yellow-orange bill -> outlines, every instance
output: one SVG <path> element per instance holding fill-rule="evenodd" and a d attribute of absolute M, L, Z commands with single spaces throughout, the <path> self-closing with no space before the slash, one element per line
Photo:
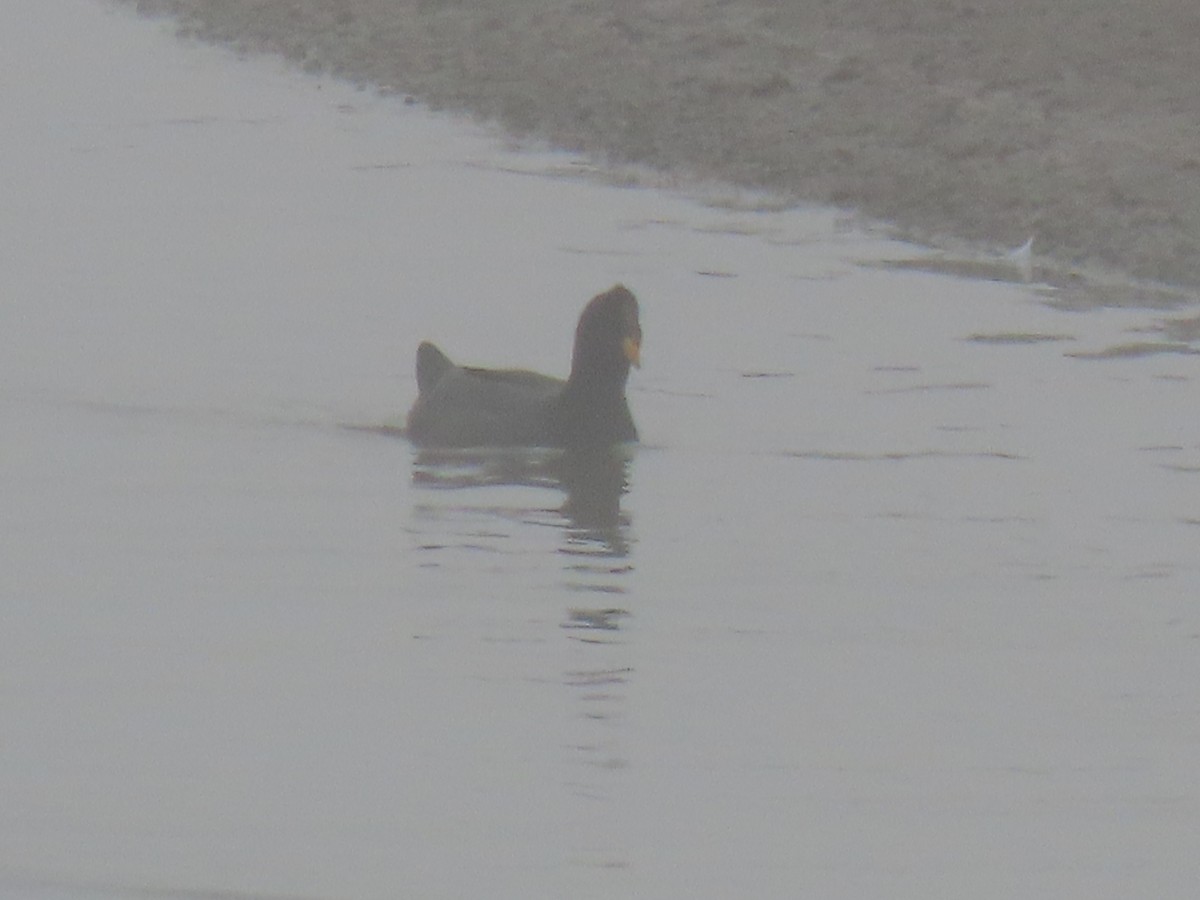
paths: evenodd
<path fill-rule="evenodd" d="M 638 341 L 630 337 L 625 337 L 622 342 L 623 351 L 626 357 L 633 366 L 640 368 L 640 345 Z"/>

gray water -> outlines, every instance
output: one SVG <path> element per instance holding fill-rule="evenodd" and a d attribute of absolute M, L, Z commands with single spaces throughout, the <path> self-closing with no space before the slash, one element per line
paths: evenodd
<path fill-rule="evenodd" d="M 4 0 L 0 104 L 6 135 L 0 256 L 0 534 L 0 896 L 29 898 L 242 897 L 1189 897 L 1197 881 L 1200 642 L 1200 444 L 1190 310 L 1078 309 L 999 259 L 994 280 L 972 280 L 831 210 L 766 211 L 730 189 L 626 188 L 578 158 L 508 146 L 485 128 L 171 38 L 168 30 L 84 0 L 32 5 Z M 392 433 L 415 394 L 414 347 L 428 337 L 464 362 L 566 373 L 575 319 L 587 298 L 621 281 L 640 296 L 646 340 L 629 396 L 644 444 L 598 470 L 569 470 L 550 454 L 420 455 Z"/>

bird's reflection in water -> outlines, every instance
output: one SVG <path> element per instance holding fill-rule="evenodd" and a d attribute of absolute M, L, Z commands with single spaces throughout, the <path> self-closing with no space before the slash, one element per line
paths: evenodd
<path fill-rule="evenodd" d="M 436 557 L 453 548 L 504 553 L 516 546 L 518 563 L 509 570 L 502 562 L 498 569 L 513 573 L 520 584 L 530 560 L 538 571 L 550 565 L 564 575 L 554 591 L 565 589 L 571 596 L 560 631 L 573 645 L 569 665 L 558 674 L 578 713 L 558 730 L 548 729 L 566 753 L 562 787 L 583 804 L 580 822 L 592 822 L 588 814 L 597 800 L 610 801 L 618 792 L 630 763 L 623 739 L 629 697 L 634 677 L 635 643 L 629 643 L 625 629 L 631 615 L 627 601 L 631 569 L 630 515 L 621 509 L 622 498 L 629 489 L 630 450 L 622 448 L 604 452 L 419 450 L 415 458 L 411 480 L 418 491 L 453 493 L 453 500 L 416 505 L 422 547 Z M 624 835 L 597 824 L 581 828 L 570 853 L 570 864 L 584 868 L 626 868 L 630 851 Z M 546 554 L 523 552 L 538 546 L 549 525 L 560 537 Z M 487 562 L 487 584 L 493 584 L 498 567 L 494 554 Z M 544 491 L 562 501 L 547 509 Z"/>
<path fill-rule="evenodd" d="M 419 450 L 415 458 L 412 479 L 415 487 L 427 489 L 465 489 L 504 486 L 556 490 L 565 496 L 557 510 L 531 509 L 515 504 L 505 505 L 489 504 L 488 511 L 507 519 L 542 525 L 548 524 L 547 518 L 562 529 L 565 540 L 560 552 L 574 556 L 615 561 L 630 556 L 629 516 L 620 509 L 621 499 L 628 489 L 629 449 L 617 448 L 593 451 L 565 451 L 532 449 L 510 450 Z M 609 564 L 604 571 L 624 571 L 629 567 Z"/>
<path fill-rule="evenodd" d="M 561 511 L 565 519 L 570 523 L 569 542 L 575 551 L 621 558 L 629 556 L 628 530 L 630 518 L 620 510 L 620 499 L 628 489 L 628 457 L 625 451 L 566 452 L 560 459 L 561 484 L 566 495 Z"/>

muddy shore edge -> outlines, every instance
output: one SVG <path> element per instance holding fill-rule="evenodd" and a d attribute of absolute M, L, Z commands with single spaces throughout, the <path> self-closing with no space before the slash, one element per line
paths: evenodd
<path fill-rule="evenodd" d="M 835 0 L 798 4 L 745 0 L 580 0 L 571 4 L 534 0 L 116 0 L 148 14 L 175 16 L 182 33 L 249 51 L 275 51 L 304 68 L 413 97 L 435 108 L 467 111 L 515 132 L 615 163 L 635 163 L 685 178 L 718 179 L 770 191 L 790 200 L 842 206 L 895 226 L 901 234 L 936 244 L 964 240 L 988 247 L 1015 247 L 1033 235 L 1036 253 L 1064 266 L 1115 272 L 1196 289 L 1200 276 L 1200 5 L 1191 0 L 1152 0 L 1139 4 L 1097 4 L 1092 0 Z"/>

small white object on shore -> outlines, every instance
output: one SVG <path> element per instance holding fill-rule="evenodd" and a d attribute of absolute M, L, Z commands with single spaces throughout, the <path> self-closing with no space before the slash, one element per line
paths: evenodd
<path fill-rule="evenodd" d="M 1031 235 L 1025 243 L 1006 254 L 1007 259 L 1018 268 L 1024 282 L 1031 282 L 1033 278 L 1032 249 L 1035 236 Z"/>

